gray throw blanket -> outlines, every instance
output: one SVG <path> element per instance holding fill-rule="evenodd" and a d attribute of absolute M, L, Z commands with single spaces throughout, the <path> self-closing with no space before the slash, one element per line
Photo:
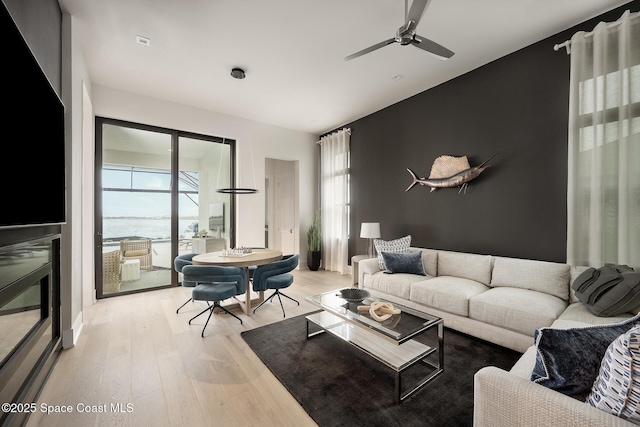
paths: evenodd
<path fill-rule="evenodd" d="M 635 272 L 633 268 L 625 265 L 607 265 L 597 269 L 591 267 L 578 276 L 572 285 L 576 296 L 592 313 L 598 316 L 614 316 L 629 312 L 640 305 L 640 272 Z"/>

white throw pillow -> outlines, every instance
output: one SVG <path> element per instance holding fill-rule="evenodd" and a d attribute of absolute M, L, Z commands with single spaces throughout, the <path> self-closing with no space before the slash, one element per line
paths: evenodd
<path fill-rule="evenodd" d="M 606 352 L 601 364 L 600 372 L 586 401 L 590 405 L 607 412 L 637 424 L 640 424 L 640 383 L 640 324 L 621 335 L 611 343 Z"/>
<path fill-rule="evenodd" d="M 382 252 L 393 253 L 399 253 L 404 254 L 409 253 L 409 249 L 411 242 L 411 235 L 407 235 L 407 236 L 397 239 L 390 241 L 386 241 L 379 239 L 374 239 L 374 245 L 378 254 L 378 258 L 380 270 L 384 271 L 386 269 L 382 255 Z"/>

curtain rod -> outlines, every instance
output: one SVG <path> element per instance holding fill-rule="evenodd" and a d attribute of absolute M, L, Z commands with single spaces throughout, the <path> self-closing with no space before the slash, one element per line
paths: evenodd
<path fill-rule="evenodd" d="M 555 52 L 562 48 L 566 48 L 567 54 L 570 54 L 571 46 L 571 40 L 567 40 L 564 42 L 559 44 L 555 44 L 553 48 Z M 619 18 L 617 21 L 606 24 L 607 29 L 620 25 L 622 21 Z M 595 28 L 593 31 L 585 33 L 584 37 L 592 37 L 595 33 Z M 630 9 L 624 12 L 626 13 L 630 13 Z M 633 13 L 634 17 L 638 15 L 638 13 Z"/>
<path fill-rule="evenodd" d="M 320 140 L 316 141 L 316 144 L 321 144 L 322 141 L 321 141 L 323 137 L 335 135 L 341 132 L 347 132 L 350 136 L 351 132 L 351 129 L 349 128 L 343 128 L 330 134 L 327 134 L 323 136 Z"/>

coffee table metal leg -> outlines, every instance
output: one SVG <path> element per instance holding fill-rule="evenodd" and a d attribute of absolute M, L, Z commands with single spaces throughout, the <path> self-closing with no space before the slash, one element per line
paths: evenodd
<path fill-rule="evenodd" d="M 444 325 L 442 321 L 437 327 L 438 341 L 438 362 L 437 366 L 429 362 L 426 357 L 422 359 L 423 362 L 436 369 L 420 381 L 411 389 L 403 393 L 402 392 L 402 384 L 401 375 L 403 371 L 396 371 L 395 380 L 395 405 L 399 404 L 404 400 L 409 397 L 439 375 L 444 371 Z"/>
<path fill-rule="evenodd" d="M 310 333 L 310 320 L 308 319 L 306 319 L 306 337 L 307 341 L 308 339 L 320 334 L 324 333 L 325 331 L 324 329 L 320 329 L 320 330 L 313 333 Z"/>

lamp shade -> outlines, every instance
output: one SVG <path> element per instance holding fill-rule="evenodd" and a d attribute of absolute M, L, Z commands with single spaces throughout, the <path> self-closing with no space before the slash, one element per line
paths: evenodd
<path fill-rule="evenodd" d="M 381 237 L 380 230 L 380 223 L 362 223 L 361 226 L 360 238 L 366 238 L 373 239 Z"/>

